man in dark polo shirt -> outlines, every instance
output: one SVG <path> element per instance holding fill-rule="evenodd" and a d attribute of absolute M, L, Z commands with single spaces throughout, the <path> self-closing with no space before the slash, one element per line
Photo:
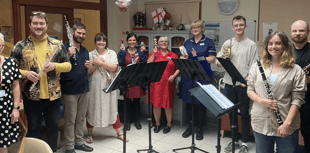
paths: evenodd
<path fill-rule="evenodd" d="M 66 145 L 66 153 L 75 153 L 75 149 L 90 152 L 94 149 L 84 144 L 83 139 L 83 130 L 85 123 L 85 119 L 88 102 L 88 97 L 86 93 L 89 92 L 88 69 L 92 64 L 89 60 L 89 54 L 87 49 L 80 44 L 85 40 L 86 34 L 86 29 L 85 25 L 81 24 L 75 24 L 72 29 L 73 39 L 73 45 L 71 48 L 68 43 L 65 46 L 68 52 L 69 59 L 72 65 L 71 71 L 67 73 L 61 73 L 60 78 L 61 88 L 62 94 L 63 92 L 62 99 L 64 102 L 65 113 L 64 118 L 65 122 L 64 129 L 64 134 Z"/>
<path fill-rule="evenodd" d="M 291 36 L 292 40 L 294 43 L 296 58 L 296 64 L 298 64 L 301 68 L 305 68 L 306 66 L 310 64 L 310 43 L 308 42 L 309 28 L 309 24 L 302 20 L 296 20 L 291 26 Z M 307 80 L 307 89 L 308 87 L 305 97 L 305 104 L 302 105 L 300 109 L 301 125 L 301 132 L 304 139 L 304 145 L 307 153 L 309 153 L 310 151 L 310 83 L 310 77 L 308 73 Z"/>

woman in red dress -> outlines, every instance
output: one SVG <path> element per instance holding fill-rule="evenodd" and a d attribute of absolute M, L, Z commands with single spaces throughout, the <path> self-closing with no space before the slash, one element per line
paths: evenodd
<path fill-rule="evenodd" d="M 176 59 L 178 58 L 177 54 L 174 53 L 168 50 L 169 42 L 168 43 L 168 38 L 164 36 L 161 36 L 158 41 L 159 45 L 159 49 L 155 48 L 151 53 L 148 58 L 148 62 L 156 62 L 169 61 L 160 81 L 155 83 L 151 83 L 151 93 L 150 98 L 153 105 L 153 111 L 156 123 L 156 125 L 153 132 L 158 133 L 160 130 L 160 123 L 162 107 L 163 109 L 164 107 L 167 120 L 167 124 L 163 131 L 165 134 L 170 132 L 171 128 L 172 115 L 172 111 L 174 99 L 174 95 L 173 91 L 174 87 L 174 82 L 175 78 L 179 75 L 180 71 L 177 68 L 173 61 L 168 59 Z"/>

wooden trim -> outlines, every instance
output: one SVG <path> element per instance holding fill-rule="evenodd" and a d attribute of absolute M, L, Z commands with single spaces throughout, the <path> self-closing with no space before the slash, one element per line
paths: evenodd
<path fill-rule="evenodd" d="M 258 13 L 258 17 L 257 30 L 257 40 L 259 43 L 259 35 L 260 29 L 259 31 L 260 25 L 260 13 L 261 5 L 260 7 L 261 3 L 261 0 L 259 0 L 259 4 Z"/>
<path fill-rule="evenodd" d="M 201 0 L 192 0 L 190 1 L 163 1 L 149 2 L 145 2 L 144 5 L 148 5 L 159 4 L 168 4 L 183 3 L 195 3 L 200 2 L 201 4 Z"/>
<path fill-rule="evenodd" d="M 104 5 L 106 6 L 102 9 L 104 10 L 100 10 L 100 28 L 101 32 L 102 32 L 107 36 L 108 36 L 108 32 L 107 27 L 108 23 L 106 22 L 108 22 L 107 17 L 107 5 Z M 107 4 L 107 0 L 100 0 L 100 3 L 105 4 Z"/>
<path fill-rule="evenodd" d="M 107 8 L 106 3 L 98 3 L 82 2 L 76 1 L 58 0 L 40 0 L 42 1 L 34 0 L 15 0 L 18 1 L 20 5 L 28 5 L 37 6 L 52 7 L 65 8 L 78 9 L 82 9 L 99 10 L 107 10 L 103 8 Z"/>
<path fill-rule="evenodd" d="M 21 21 L 21 17 L 20 6 L 18 2 L 18 0 L 12 0 L 12 4 L 13 16 L 13 20 L 14 36 L 14 43 L 15 45 L 18 41 L 22 40 L 22 34 Z"/>

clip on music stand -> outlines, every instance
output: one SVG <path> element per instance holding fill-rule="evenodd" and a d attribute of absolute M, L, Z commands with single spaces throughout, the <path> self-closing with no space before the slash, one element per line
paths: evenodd
<path fill-rule="evenodd" d="M 136 64 L 130 65 L 121 69 L 117 74 L 117 75 L 110 85 L 106 88 L 102 90 L 106 93 L 119 89 L 123 89 L 124 91 L 124 120 L 123 137 L 124 135 L 123 144 L 123 153 L 126 153 L 126 140 L 127 118 L 126 113 L 128 112 L 126 110 L 127 106 L 127 88 L 129 84 L 133 84 L 132 83 L 135 79 L 136 76 L 141 72 L 143 68 L 146 63 L 140 63 Z"/>
<path fill-rule="evenodd" d="M 213 99 L 212 96 L 210 96 L 208 92 L 204 91 L 199 85 L 198 87 L 191 89 L 188 91 L 192 94 L 216 117 L 217 117 L 218 121 L 217 145 L 216 147 L 217 149 L 217 153 L 220 153 L 221 149 L 220 141 L 221 119 L 222 115 L 236 108 L 237 105 L 234 105 L 228 108 L 224 109 L 220 107 L 218 103 L 220 103 L 222 102 L 217 100 L 219 99 Z M 222 96 L 224 96 L 223 94 Z M 229 100 L 228 98 L 227 100 Z"/>
<path fill-rule="evenodd" d="M 195 60 L 181 59 L 172 59 L 175 64 L 179 69 L 181 71 L 181 75 L 186 77 L 191 78 L 192 82 L 192 88 L 194 88 L 194 79 L 197 78 L 197 79 L 211 81 L 207 75 L 205 71 L 201 65 L 199 61 Z M 192 112 L 192 122 L 191 120 L 192 126 L 192 145 L 189 147 L 174 149 L 173 148 L 173 152 L 177 151 L 178 150 L 191 149 L 191 153 L 194 153 L 195 150 L 198 150 L 203 152 L 208 153 L 208 152 L 196 147 L 195 142 L 194 135 L 194 97 L 195 96 L 191 95 L 192 107 L 191 114 Z"/>
<path fill-rule="evenodd" d="M 143 68 L 130 85 L 133 86 L 143 85 L 147 84 L 148 86 L 148 113 L 149 115 L 148 120 L 149 148 L 147 149 L 138 149 L 137 151 L 138 153 L 142 151 L 147 151 L 147 153 L 158 153 L 158 152 L 154 150 L 152 145 L 151 138 L 151 125 L 152 119 L 151 102 L 150 97 L 151 91 L 150 84 L 156 82 L 160 81 L 167 65 L 168 61 L 164 61 L 162 62 L 154 62 L 145 64 Z"/>
<path fill-rule="evenodd" d="M 217 58 L 226 71 L 230 76 L 232 80 L 233 86 L 233 103 L 236 104 L 237 104 L 237 98 L 235 90 L 236 84 L 237 81 L 241 83 L 246 84 L 246 82 L 245 80 L 234 65 L 229 58 L 225 58 L 217 57 Z M 232 137 L 232 153 L 236 152 L 235 151 L 235 132 L 237 132 L 235 120 L 237 116 L 237 109 L 236 109 L 232 111 L 232 121 L 231 125 Z"/>

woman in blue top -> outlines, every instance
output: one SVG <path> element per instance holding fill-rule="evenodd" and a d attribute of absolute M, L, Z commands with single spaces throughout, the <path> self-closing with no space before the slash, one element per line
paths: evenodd
<path fill-rule="evenodd" d="M 189 39 L 184 43 L 188 56 L 182 56 L 179 58 L 188 59 L 195 59 L 198 57 L 204 57 L 207 61 L 207 65 L 202 65 L 206 70 L 206 68 L 210 70 L 209 72 L 206 72 L 208 76 L 213 76 L 210 65 L 209 63 L 213 63 L 215 60 L 216 51 L 214 45 L 213 40 L 209 39 L 203 34 L 205 30 L 204 23 L 200 20 L 196 20 L 191 23 L 191 31 L 194 36 L 190 39 Z M 180 98 L 186 103 L 187 119 L 189 125 L 185 132 L 182 135 L 182 137 L 187 138 L 192 134 L 191 125 L 192 114 L 191 111 L 191 98 L 190 94 L 188 90 L 192 88 L 192 83 L 191 79 L 183 76 L 181 77 L 180 94 Z M 203 125 L 205 117 L 206 108 L 195 98 L 195 108 L 194 106 L 195 111 L 194 116 L 197 127 L 196 138 L 198 140 L 203 140 Z M 209 84 L 210 82 L 202 80 L 195 79 L 195 82 L 198 81 L 202 84 Z M 194 87 L 198 86 L 194 83 Z"/>
<path fill-rule="evenodd" d="M 125 67 L 130 64 L 133 64 L 142 62 L 146 62 L 148 55 L 145 46 L 137 47 L 137 43 L 138 41 L 137 36 L 133 33 L 129 33 L 127 36 L 127 41 L 128 47 L 121 46 L 120 51 L 117 56 L 119 64 L 119 66 L 124 67 Z M 127 92 L 127 100 L 128 104 L 127 108 L 128 112 L 127 117 L 128 115 L 128 121 L 127 130 L 130 130 L 130 123 L 135 121 L 135 125 L 138 130 L 142 128 L 140 122 L 139 124 L 140 108 L 140 97 L 144 95 L 144 90 L 141 86 L 137 86 L 135 87 L 128 87 Z"/>

